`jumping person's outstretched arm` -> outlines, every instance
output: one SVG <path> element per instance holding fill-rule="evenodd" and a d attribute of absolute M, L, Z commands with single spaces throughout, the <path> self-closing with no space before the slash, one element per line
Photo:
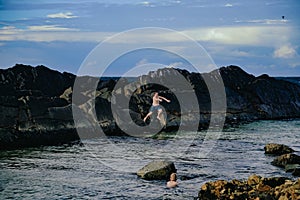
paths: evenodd
<path fill-rule="evenodd" d="M 164 98 L 166 97 L 159 96 L 159 99 L 161 99 L 169 103 L 170 101 L 171 100 Z"/>

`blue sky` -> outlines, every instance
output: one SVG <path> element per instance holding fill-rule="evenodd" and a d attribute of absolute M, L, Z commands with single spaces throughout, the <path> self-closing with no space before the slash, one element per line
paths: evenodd
<path fill-rule="evenodd" d="M 44 65 L 56 70 L 72 72 L 76 74 L 83 62 L 92 50 L 101 42 L 121 32 L 136 28 L 151 27 L 160 27 L 175 30 L 188 36 L 202 45 L 218 67 L 234 64 L 240 66 L 248 72 L 257 75 L 266 73 L 275 76 L 300 76 L 300 13 L 300 0 L 275 0 L 231 1 L 217 0 L 213 1 L 207 0 L 150 0 L 146 1 L 132 0 L 75 0 L 0 0 L 0 68 L 6 68 L 11 67 L 17 63 L 35 65 Z M 138 64 L 159 63 L 164 65 L 184 68 L 187 64 L 184 59 L 159 51 L 152 51 L 148 49 L 135 54 L 131 53 L 126 57 L 120 55 L 120 59 L 113 62 L 114 66 L 109 70 L 108 75 L 120 75 Z M 182 48 L 182 41 L 170 40 L 168 44 L 178 51 L 188 51 L 188 48 Z M 114 53 L 114 45 L 108 50 Z M 127 40 L 126 44 L 130 45 L 133 40 Z"/>

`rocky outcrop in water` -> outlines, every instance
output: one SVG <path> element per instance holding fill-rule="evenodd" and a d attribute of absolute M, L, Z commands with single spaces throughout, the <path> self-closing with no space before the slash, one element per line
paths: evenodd
<path fill-rule="evenodd" d="M 220 180 L 212 182 L 208 182 L 201 186 L 201 188 L 198 194 L 198 199 L 201 200 L 231 199 L 238 200 L 243 200 L 248 199 L 259 200 L 268 199 L 272 200 L 278 199 L 282 200 L 287 199 L 299 199 L 300 195 L 300 178 L 296 181 L 289 180 L 288 178 L 282 177 L 264 178 L 260 176 L 256 175 L 252 175 L 246 180 L 232 180 L 230 181 Z"/>
<path fill-rule="evenodd" d="M 299 156 L 295 154 L 284 154 L 282 155 L 277 157 L 272 161 L 272 165 L 284 168 L 287 164 L 300 164 L 300 156 Z"/>
<path fill-rule="evenodd" d="M 295 176 L 300 176 L 300 156 L 299 156 L 295 154 L 290 153 L 288 154 L 284 154 L 275 158 L 272 162 L 271 164 L 275 166 L 277 166 L 285 169 L 286 172 L 290 172 Z"/>
<path fill-rule="evenodd" d="M 269 200 L 300 199 L 300 179 L 295 181 L 285 177 L 273 177 L 265 178 L 254 174 L 250 176 L 247 180 L 237 180 L 235 179 L 230 181 L 222 180 L 207 182 L 201 186 L 198 196 L 198 200 L 232 199 L 237 200 L 251 199 L 255 200 L 264 199 Z M 290 153 L 295 151 L 293 149 L 285 145 L 281 144 L 269 143 L 264 148 L 266 154 L 273 155 L 280 155 L 275 158 L 271 164 L 283 168 L 285 168 L 286 172 L 291 172 L 295 176 L 299 176 L 300 168 L 300 156 Z"/>
<path fill-rule="evenodd" d="M 169 180 L 170 176 L 172 173 L 176 173 L 176 169 L 174 163 L 169 161 L 152 161 L 139 170 L 138 169 L 137 175 L 142 178 L 148 180 Z"/>
<path fill-rule="evenodd" d="M 294 152 L 294 150 L 286 145 L 282 144 L 271 143 L 267 144 L 266 144 L 265 148 L 264 146 L 265 154 L 277 155 L 280 155 Z"/>
<path fill-rule="evenodd" d="M 131 125 L 147 126 L 142 120 L 147 113 L 151 104 L 151 94 L 157 91 L 161 95 L 171 100 L 171 103 L 162 102 L 168 122 L 164 128 L 165 131 L 177 131 L 179 126 L 187 130 L 194 126 L 197 130 L 206 129 L 212 122 L 211 106 L 215 108 L 214 112 L 219 114 L 213 120 L 222 121 L 226 113 L 225 125 L 260 119 L 280 119 L 300 117 L 300 87 L 296 84 L 264 75 L 256 77 L 247 73 L 237 66 L 227 66 L 206 74 L 192 73 L 185 70 L 166 68 L 151 72 L 147 75 L 141 76 L 134 81 L 124 78 L 98 78 L 86 76 L 76 78 L 76 76 L 69 73 L 61 73 L 42 66 L 33 67 L 19 64 L 11 68 L 0 71 L 0 149 L 17 148 L 31 146 L 60 144 L 67 142 L 79 140 L 77 129 L 84 130 L 88 137 L 94 136 L 91 127 L 100 126 L 106 135 L 125 135 L 129 132 L 138 132 L 130 129 Z M 223 89 L 226 93 L 225 110 L 220 105 L 222 96 L 217 89 Z M 120 117 L 129 112 L 132 122 L 128 123 Z M 81 116 L 74 124 L 74 111 Z M 79 85 L 75 94 L 74 90 L 74 83 L 79 80 Z M 111 109 L 112 105 L 118 108 L 118 112 L 113 114 Z M 223 81 L 224 88 L 213 87 Z M 197 102 L 193 102 L 191 97 L 196 97 Z M 154 126 L 161 125 L 154 120 Z M 120 129 L 122 125 L 129 130 Z M 187 102 L 183 103 L 179 99 L 183 99 Z M 185 82 L 189 85 L 180 84 Z M 213 104 L 211 98 L 215 99 Z"/>
<path fill-rule="evenodd" d="M 274 156 L 276 156 L 271 163 L 273 165 L 282 168 L 284 168 L 286 172 L 290 172 L 295 176 L 299 176 L 300 174 L 300 156 L 292 153 L 296 151 L 286 145 L 282 144 L 270 143 L 264 147 L 265 153 L 266 154 Z"/>

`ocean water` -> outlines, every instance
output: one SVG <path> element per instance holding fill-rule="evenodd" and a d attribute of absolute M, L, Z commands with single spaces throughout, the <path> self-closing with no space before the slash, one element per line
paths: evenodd
<path fill-rule="evenodd" d="M 219 179 L 227 180 L 234 179 L 245 179 L 252 174 L 256 174 L 267 177 L 276 176 L 286 176 L 293 178 L 290 174 L 281 169 L 270 165 L 273 157 L 264 154 L 263 146 L 270 142 L 286 144 L 300 152 L 300 120 L 287 120 L 285 121 L 259 121 L 228 129 L 222 132 L 218 138 L 207 138 L 207 133 L 201 132 L 196 134 L 187 132 L 167 135 L 160 139 L 125 137 L 113 137 L 84 141 L 84 145 L 73 145 L 44 147 L 0 152 L 0 199 L 194 199 L 203 183 Z M 177 169 L 179 187 L 170 189 L 166 188 L 166 181 L 147 181 L 136 177 L 136 171 L 151 160 L 166 159 L 174 162 Z"/>

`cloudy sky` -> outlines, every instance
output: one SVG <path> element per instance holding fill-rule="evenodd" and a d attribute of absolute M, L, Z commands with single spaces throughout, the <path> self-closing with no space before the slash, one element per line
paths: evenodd
<path fill-rule="evenodd" d="M 185 35 L 202 46 L 213 61 L 219 67 L 233 64 L 241 66 L 247 72 L 257 75 L 266 73 L 275 76 L 300 76 L 300 0 L 254 0 L 250 1 L 200 0 L 85 0 L 0 0 L 0 68 L 6 68 L 11 67 L 18 63 L 33 65 L 43 65 L 61 71 L 76 73 L 91 51 L 96 48 L 98 44 L 111 38 L 117 38 L 116 34 L 146 27 L 158 27 L 172 30 Z M 184 67 L 189 61 L 189 57 L 179 58 L 172 53 L 176 53 L 187 55 L 196 54 L 179 39 L 172 39 L 171 35 L 165 36 L 156 33 L 154 42 L 166 45 L 175 50 L 171 53 L 151 50 L 129 52 L 127 56 L 122 55 L 113 62 L 114 67 L 109 70 L 108 75 L 120 75 L 138 64 L 157 63 L 169 66 Z M 131 38 L 116 39 L 104 50 L 113 54 L 118 51 L 116 43 L 125 44 L 129 46 L 133 43 L 146 40 L 150 43 L 154 33 L 144 31 L 142 36 L 132 34 Z"/>

